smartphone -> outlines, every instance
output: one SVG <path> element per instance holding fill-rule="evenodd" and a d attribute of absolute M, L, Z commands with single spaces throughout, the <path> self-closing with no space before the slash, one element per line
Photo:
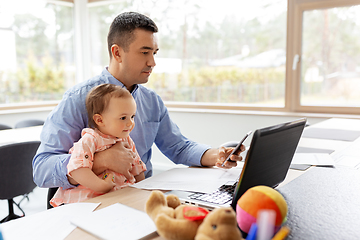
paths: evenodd
<path fill-rule="evenodd" d="M 233 161 L 230 159 L 231 155 L 232 155 L 236 154 L 237 156 L 240 152 L 240 149 L 243 142 L 247 139 L 250 134 L 251 136 L 252 131 L 249 131 L 243 138 L 239 143 L 229 155 L 226 160 L 222 163 L 222 167 L 224 167 L 225 163 L 228 161 Z"/>

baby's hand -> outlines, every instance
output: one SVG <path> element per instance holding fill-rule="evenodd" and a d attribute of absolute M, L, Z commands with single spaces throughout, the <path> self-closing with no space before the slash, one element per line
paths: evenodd
<path fill-rule="evenodd" d="M 106 183 L 106 187 L 104 192 L 109 192 L 115 185 L 115 178 L 114 174 L 110 173 L 105 173 L 105 175 L 103 177 L 104 182 Z"/>

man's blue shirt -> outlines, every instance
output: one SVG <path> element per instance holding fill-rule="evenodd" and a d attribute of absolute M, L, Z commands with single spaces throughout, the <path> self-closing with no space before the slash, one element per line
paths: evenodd
<path fill-rule="evenodd" d="M 85 99 L 88 92 L 94 87 L 104 83 L 109 83 L 122 86 L 124 85 L 112 76 L 105 68 L 100 75 L 78 84 L 67 91 L 64 95 L 62 100 L 53 110 L 46 119 L 41 135 L 41 143 L 33 162 L 33 170 L 34 182 L 40 187 L 62 187 L 65 189 L 73 187 L 68 181 L 67 176 L 67 165 L 70 157 L 69 150 L 80 138 L 82 129 L 88 126 L 88 119 L 85 104 Z M 192 141 L 183 136 L 176 124 L 171 121 L 168 111 L 160 97 L 153 91 L 141 85 L 136 85 L 132 93 L 137 105 L 137 110 L 135 120 L 135 127 L 130 135 L 142 160 L 146 164 L 147 170 L 144 175 L 148 177 L 152 175 L 152 169 L 151 158 L 152 152 L 151 148 L 154 142 L 161 152 L 175 163 L 191 166 L 201 166 L 200 161 L 203 154 L 210 146 L 203 145 Z"/>

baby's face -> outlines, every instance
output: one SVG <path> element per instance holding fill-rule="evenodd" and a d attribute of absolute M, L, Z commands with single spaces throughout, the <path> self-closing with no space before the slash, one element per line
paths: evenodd
<path fill-rule="evenodd" d="M 124 138 L 128 137 L 135 125 L 134 119 L 136 111 L 136 103 L 132 97 L 118 98 L 112 97 L 106 110 L 101 114 L 103 118 L 104 126 L 99 130 L 105 134 L 114 136 L 120 138 Z"/>

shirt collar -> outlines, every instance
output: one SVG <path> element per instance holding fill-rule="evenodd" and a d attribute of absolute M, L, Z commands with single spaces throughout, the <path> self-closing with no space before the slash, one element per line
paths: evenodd
<path fill-rule="evenodd" d="M 108 70 L 108 66 L 107 68 L 106 66 L 102 73 L 102 75 L 106 76 L 109 80 L 110 83 L 112 84 L 119 85 L 123 87 L 125 87 L 123 83 L 117 79 L 112 75 L 111 74 Z M 132 92 L 130 93 L 133 95 L 134 95 L 138 88 L 138 84 L 135 84 L 135 86 Z"/>

